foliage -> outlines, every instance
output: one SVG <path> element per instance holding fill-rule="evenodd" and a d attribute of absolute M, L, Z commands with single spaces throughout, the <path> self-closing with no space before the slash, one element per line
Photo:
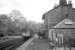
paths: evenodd
<path fill-rule="evenodd" d="M 19 12 L 21 11 L 16 10 L 12 10 L 12 12 L 8 14 L 0 14 L 0 31 L 3 33 L 0 33 L 2 36 L 2 34 L 5 35 L 9 35 L 7 36 L 14 35 L 20 35 L 24 32 L 27 32 L 29 30 L 31 34 L 39 33 L 39 31 L 41 27 L 43 24 L 42 23 L 38 23 L 31 21 L 26 21 L 26 18 L 22 16 L 23 15 Z"/>

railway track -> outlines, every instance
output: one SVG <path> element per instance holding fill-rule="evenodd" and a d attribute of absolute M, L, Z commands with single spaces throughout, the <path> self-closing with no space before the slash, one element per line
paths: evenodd
<path fill-rule="evenodd" d="M 10 45 L 9 47 L 3 48 L 3 50 L 13 50 L 14 48 L 14 50 L 18 47 L 24 43 L 24 41 L 23 41 L 21 42 L 20 42 L 17 44 Z"/>
<path fill-rule="evenodd" d="M 21 45 L 30 38 L 28 37 L 27 39 L 27 36 L 25 40 L 25 38 L 19 38 L 8 41 L 1 43 L 0 44 L 0 50 L 13 50 L 14 48 L 14 50 Z"/>

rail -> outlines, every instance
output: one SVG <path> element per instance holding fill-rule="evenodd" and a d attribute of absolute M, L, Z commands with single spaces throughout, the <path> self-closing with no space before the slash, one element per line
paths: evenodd
<path fill-rule="evenodd" d="M 5 40 L 1 42 L 0 43 L 0 50 L 3 50 L 1 49 L 5 50 L 9 50 L 13 48 L 17 47 L 21 45 L 30 38 L 32 37 L 16 37 L 12 39 L 11 38 L 10 36 L 10 40 Z"/>

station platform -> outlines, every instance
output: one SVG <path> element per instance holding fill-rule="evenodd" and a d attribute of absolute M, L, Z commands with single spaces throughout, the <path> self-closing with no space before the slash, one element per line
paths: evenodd
<path fill-rule="evenodd" d="M 34 36 L 35 37 L 33 37 L 22 45 L 15 50 L 53 50 L 51 46 L 50 46 L 48 41 L 45 39 L 40 39 Z"/>

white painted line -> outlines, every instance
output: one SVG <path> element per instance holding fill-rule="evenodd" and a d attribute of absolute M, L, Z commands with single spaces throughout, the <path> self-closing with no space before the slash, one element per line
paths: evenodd
<path fill-rule="evenodd" d="M 25 50 L 28 45 L 33 41 L 34 37 L 32 38 L 19 47 L 15 50 Z"/>

